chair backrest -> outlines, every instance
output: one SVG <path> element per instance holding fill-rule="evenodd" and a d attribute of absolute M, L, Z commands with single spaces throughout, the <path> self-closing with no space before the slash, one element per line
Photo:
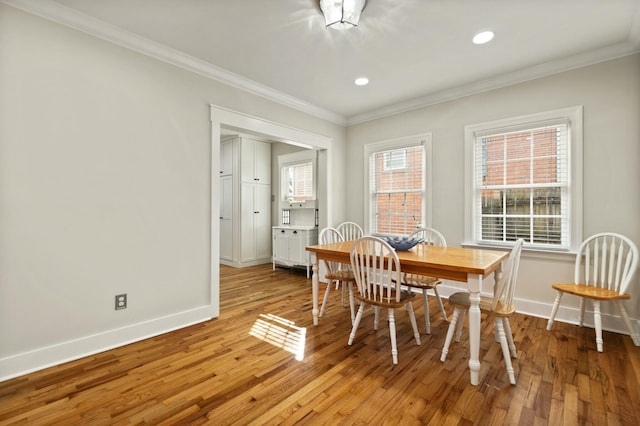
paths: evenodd
<path fill-rule="evenodd" d="M 394 249 L 386 242 L 378 237 L 366 236 L 357 240 L 352 247 L 350 254 L 351 266 L 356 280 L 358 291 L 363 298 L 374 301 L 383 302 L 400 302 L 401 279 L 400 262 Z"/>
<path fill-rule="evenodd" d="M 426 244 L 436 246 L 441 246 L 446 247 L 447 243 L 445 238 L 442 233 L 432 228 L 419 228 L 411 234 L 411 237 L 423 239 L 423 244 Z"/>
<path fill-rule="evenodd" d="M 344 241 L 344 239 L 340 233 L 336 229 L 331 227 L 328 227 L 321 230 L 319 236 L 319 243 L 324 244 L 335 243 Z M 333 273 L 341 269 L 343 264 L 339 262 L 325 261 L 323 260 L 329 274 Z"/>
<path fill-rule="evenodd" d="M 630 239 L 623 235 L 615 233 L 599 233 L 588 238 L 583 242 L 576 257 L 574 277 L 574 282 L 611 290 L 621 293 L 625 293 L 627 287 L 631 281 L 638 266 L 638 249 Z"/>
<path fill-rule="evenodd" d="M 519 263 L 523 244 L 524 243 L 523 239 L 518 239 L 514 245 L 506 261 L 503 262 L 502 269 L 502 275 L 494 287 L 494 295 L 492 305 L 492 309 L 495 310 L 499 306 L 500 310 L 507 311 L 514 309 L 513 304 L 513 299 L 517 282 L 517 276 L 519 267 Z"/>
<path fill-rule="evenodd" d="M 358 224 L 354 222 L 344 222 L 339 225 L 336 228 L 343 237 L 345 241 L 350 240 L 356 240 L 360 238 L 364 235 L 362 228 Z"/>

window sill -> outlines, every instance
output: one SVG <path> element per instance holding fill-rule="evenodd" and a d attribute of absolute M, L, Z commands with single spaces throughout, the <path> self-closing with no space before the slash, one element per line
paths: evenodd
<path fill-rule="evenodd" d="M 575 250 L 560 250 L 533 248 L 524 246 L 522 250 L 522 256 L 526 258 L 546 260 L 564 261 L 567 260 L 574 261 L 577 253 Z M 460 244 L 464 247 L 474 248 L 492 250 L 490 249 L 499 250 L 510 250 L 512 246 L 501 244 L 483 244 L 462 242 L 464 243 Z"/>

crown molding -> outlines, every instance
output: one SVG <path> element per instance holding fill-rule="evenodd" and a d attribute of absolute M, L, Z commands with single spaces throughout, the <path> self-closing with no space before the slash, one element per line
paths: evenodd
<path fill-rule="evenodd" d="M 634 32 L 630 33 L 628 41 L 617 44 L 525 68 L 519 70 L 448 89 L 443 90 L 360 114 L 348 117 L 346 126 L 350 126 L 395 115 L 452 100 L 501 88 L 545 77 L 634 54 L 640 52 L 640 29 L 634 25 L 637 40 L 633 40 Z M 636 17 L 640 15 L 640 13 L 636 13 Z"/>
<path fill-rule="evenodd" d="M 207 62 L 102 21 L 50 0 L 0 0 L 0 2 L 51 21 L 55 22 L 198 74 L 211 79 L 336 124 L 346 127 L 407 112 L 440 103 L 536 79 L 630 55 L 640 52 L 640 6 L 636 9 L 627 42 L 617 44 L 525 68 L 512 72 L 439 91 L 349 117 L 343 116 L 281 92 Z"/>
<path fill-rule="evenodd" d="M 345 117 L 274 89 L 167 46 L 137 35 L 114 25 L 110 24 L 58 3 L 47 0 L 0 0 L 0 2 L 21 10 L 74 29 L 167 63 L 201 75 L 224 84 L 281 104 L 322 119 L 344 126 L 348 123 Z"/>

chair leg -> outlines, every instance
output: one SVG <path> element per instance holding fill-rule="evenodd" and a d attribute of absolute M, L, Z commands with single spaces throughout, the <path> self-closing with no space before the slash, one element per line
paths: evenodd
<path fill-rule="evenodd" d="M 513 386 L 516 384 L 514 371 L 511 360 L 511 356 L 506 337 L 503 318 L 495 318 L 494 323 L 495 327 L 494 328 L 498 332 L 500 344 L 502 350 L 507 372 L 509 377 L 510 382 Z"/>
<path fill-rule="evenodd" d="M 503 323 L 508 344 L 509 344 L 509 348 L 511 352 L 511 357 L 513 358 L 517 358 L 517 352 L 513 338 L 512 330 L 511 329 L 509 319 L 505 317 L 504 319 L 503 317 Z"/>
<path fill-rule="evenodd" d="M 580 296 L 579 313 L 579 326 L 581 326 L 582 327 L 584 323 L 584 314 L 586 305 L 585 300 L 585 298 L 581 297 Z"/>
<path fill-rule="evenodd" d="M 456 342 L 460 342 L 462 331 L 467 310 L 462 310 L 461 313 L 456 329 L 455 340 Z"/>
<path fill-rule="evenodd" d="M 430 315 L 428 302 L 427 289 L 422 289 L 422 294 L 424 310 L 425 322 L 426 330 L 426 334 L 431 334 L 430 321 Z"/>
<path fill-rule="evenodd" d="M 340 283 L 342 288 L 340 289 L 342 290 L 341 303 L 343 307 L 345 306 L 346 296 L 346 283 L 345 281 L 341 281 Z"/>
<path fill-rule="evenodd" d="M 594 313 L 594 323 L 596 335 L 596 343 L 598 352 L 603 352 L 602 326 L 601 314 L 600 305 L 600 300 L 593 300 Z M 582 297 L 581 304 L 582 304 L 584 300 Z M 582 306 L 581 312 L 584 308 Z"/>
<path fill-rule="evenodd" d="M 392 357 L 394 365 L 398 363 L 398 359 L 397 355 L 398 355 L 396 338 L 396 334 L 395 317 L 393 308 L 388 308 L 388 318 L 390 334 L 392 350 Z"/>
<path fill-rule="evenodd" d="M 364 309 L 365 304 L 362 302 L 360 302 L 360 306 L 359 308 L 352 327 L 352 330 L 349 337 L 348 344 L 348 345 L 352 345 L 353 342 L 355 338 L 356 332 L 362 317 Z"/>
<path fill-rule="evenodd" d="M 348 283 L 349 297 L 350 311 L 352 325 L 354 323 L 355 317 L 355 305 L 353 293 L 353 284 L 350 280 Z"/>
<path fill-rule="evenodd" d="M 415 340 L 417 345 L 421 345 L 421 342 L 419 333 L 415 316 L 414 310 L 411 302 L 410 302 L 405 305 L 405 309 L 407 310 L 410 320 L 414 333 Z"/>
<path fill-rule="evenodd" d="M 441 354 L 441 359 L 440 357 L 441 362 L 445 362 L 453 336 L 454 332 L 455 332 L 457 323 L 461 312 L 461 310 L 454 308 L 453 314 L 451 319 L 449 323 L 448 329 L 443 348 Z"/>
<path fill-rule="evenodd" d="M 325 309 L 328 299 L 331 288 L 332 283 L 330 280 L 327 285 L 327 286 L 323 300 L 323 302 L 319 313 L 319 317 L 323 317 Z"/>
<path fill-rule="evenodd" d="M 379 326 L 379 307 L 377 306 L 373 306 L 374 314 L 374 330 L 378 330 Z"/>
<path fill-rule="evenodd" d="M 563 292 L 557 291 L 557 293 L 552 309 L 547 325 L 547 331 L 550 331 L 551 329 L 561 301 L 564 294 Z"/>
<path fill-rule="evenodd" d="M 436 296 L 436 299 L 439 305 L 440 309 L 442 313 L 443 319 L 448 322 L 449 320 L 445 309 L 443 303 L 436 286 L 434 286 L 433 289 Z"/>
<path fill-rule="evenodd" d="M 621 313 L 628 330 L 633 341 L 636 346 L 640 346 L 640 336 L 636 333 L 635 333 L 627 312 L 622 301 L 620 300 L 615 300 L 616 304 L 618 307 Z"/>

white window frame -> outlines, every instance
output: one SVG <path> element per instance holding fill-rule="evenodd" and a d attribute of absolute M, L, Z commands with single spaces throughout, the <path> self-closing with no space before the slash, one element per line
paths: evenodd
<path fill-rule="evenodd" d="M 423 186 L 422 227 L 431 227 L 432 221 L 432 133 L 426 133 L 405 137 L 375 142 L 364 145 L 364 203 L 365 213 L 364 228 L 366 233 L 371 234 L 373 231 L 372 226 L 375 221 L 373 216 L 375 211 L 372 208 L 372 197 L 370 161 L 370 156 L 376 152 L 408 148 L 422 145 L 424 150 L 423 153 Z"/>
<path fill-rule="evenodd" d="M 475 246 L 488 246 L 511 247 L 511 243 L 482 240 L 477 239 L 479 225 L 480 205 L 478 201 L 481 196 L 475 177 L 476 165 L 475 139 L 477 134 L 492 132 L 498 133 L 535 127 L 537 124 L 561 119 L 568 121 L 568 159 L 567 218 L 568 222 L 566 243 L 558 247 L 551 247 L 547 245 L 526 244 L 529 249 L 551 252 L 576 252 L 582 241 L 583 211 L 583 158 L 582 154 L 583 138 L 583 106 L 574 106 L 560 109 L 465 126 L 465 216 L 464 245 Z"/>

